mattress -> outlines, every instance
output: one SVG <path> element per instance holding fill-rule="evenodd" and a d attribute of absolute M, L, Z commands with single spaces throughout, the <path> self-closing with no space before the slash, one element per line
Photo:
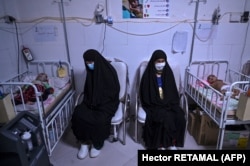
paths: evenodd
<path fill-rule="evenodd" d="M 48 114 L 61 100 L 67 93 L 71 88 L 72 87 L 68 77 L 61 78 L 55 77 L 49 77 L 49 82 L 50 86 L 54 88 L 54 93 L 49 95 L 47 99 L 44 101 L 43 102 L 44 111 L 44 115 Z M 20 104 L 15 106 L 17 112 L 26 111 L 30 111 L 34 113 L 38 113 L 38 104 L 39 103 L 35 102 L 31 104 Z M 31 82 L 33 79 L 34 81 L 35 76 L 28 76 L 23 79 L 24 82 Z M 41 108 L 43 107 L 41 106 L 40 106 Z"/>
<path fill-rule="evenodd" d="M 235 115 L 238 105 L 238 100 L 237 100 L 233 98 L 229 98 L 228 102 L 223 101 L 221 98 L 221 96 L 212 89 L 208 88 L 205 87 L 207 86 L 203 86 L 200 84 L 190 85 L 189 83 L 190 94 L 192 97 L 197 96 L 202 105 L 211 110 L 215 110 L 218 112 L 214 113 L 218 116 L 220 115 L 223 109 L 226 109 L 227 113 L 227 117 L 228 119 L 232 119 L 236 116 Z M 211 112 L 209 113 L 213 113 L 215 112 Z M 226 105 L 227 103 L 227 107 Z"/>

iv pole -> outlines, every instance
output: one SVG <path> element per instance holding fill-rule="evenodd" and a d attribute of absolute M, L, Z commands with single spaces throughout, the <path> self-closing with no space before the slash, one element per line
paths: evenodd
<path fill-rule="evenodd" d="M 67 31 L 65 17 L 64 7 L 63 0 L 61 0 L 61 3 L 59 3 L 61 7 L 63 19 L 63 24 L 64 30 L 65 42 L 67 54 L 67 59 L 70 64 L 71 64 L 70 59 L 69 51 L 68 40 Z"/>
<path fill-rule="evenodd" d="M 198 10 L 199 6 L 199 2 L 203 2 L 206 3 L 206 0 L 198 0 L 194 1 L 196 0 L 191 0 L 190 3 L 196 2 L 194 3 L 196 3 L 195 5 L 195 9 L 194 22 L 194 26 L 192 38 L 191 48 L 189 61 L 189 65 L 191 64 L 193 55 L 193 51 L 195 38 L 196 30 L 197 22 Z"/>
<path fill-rule="evenodd" d="M 64 3 L 63 0 L 60 1 L 62 2 L 59 2 L 59 6 L 61 7 L 63 19 L 63 25 L 65 40 L 66 49 L 67 55 L 67 59 L 70 65 L 71 65 L 69 50 L 68 40 L 67 31 L 65 17 L 64 7 Z M 69 69 L 71 70 L 71 73 L 73 84 L 75 83 L 74 76 L 73 68 Z M 75 89 L 75 84 L 74 87 Z"/>

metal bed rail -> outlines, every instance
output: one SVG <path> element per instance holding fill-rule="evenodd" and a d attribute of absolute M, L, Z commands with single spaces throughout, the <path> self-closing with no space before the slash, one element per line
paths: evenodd
<path fill-rule="evenodd" d="M 201 108 L 219 127 L 219 132 L 217 144 L 217 149 L 222 149 L 225 129 L 226 125 L 246 124 L 250 124 L 250 121 L 243 121 L 239 120 L 235 117 L 234 119 L 228 119 L 228 113 L 229 101 L 231 97 L 232 92 L 231 92 L 234 87 L 240 88 L 242 91 L 246 91 L 249 87 L 250 83 L 250 77 L 243 74 L 239 72 L 229 69 L 226 61 L 222 61 L 220 62 L 226 64 L 225 71 L 223 69 L 222 73 L 225 74 L 225 78 L 228 82 L 232 82 L 230 85 L 229 91 L 226 92 L 222 100 L 220 99 L 223 94 L 209 86 L 205 79 L 204 75 L 209 73 L 207 73 L 208 70 L 211 74 L 211 70 L 219 75 L 218 73 L 222 71 L 214 70 L 214 65 L 218 69 L 220 69 L 220 64 L 213 61 L 209 61 L 207 62 L 210 66 L 210 69 L 206 66 L 206 61 L 200 62 L 199 61 L 191 63 L 199 66 L 195 68 L 197 71 L 193 70 L 189 70 L 194 66 L 189 66 L 186 70 L 185 75 L 184 86 L 184 90 L 187 95 L 197 103 Z M 212 97 L 207 98 L 209 89 L 212 93 L 212 96 L 216 98 L 214 103 L 210 102 L 212 101 Z M 222 107 L 219 107 L 217 102 L 222 102 Z M 221 110 L 220 112 L 217 110 Z"/>
<path fill-rule="evenodd" d="M 53 153 L 52 152 L 59 141 L 70 121 L 74 108 L 75 97 L 75 93 L 73 75 L 73 71 L 71 66 L 68 62 L 64 61 L 60 61 L 56 60 L 57 61 L 33 61 L 28 63 L 28 71 L 18 74 L 12 78 L 0 83 L 0 89 L 3 94 L 10 94 L 14 109 L 15 113 L 18 113 L 16 106 L 15 105 L 14 96 L 18 91 L 21 95 L 22 103 L 24 103 L 24 98 L 22 94 L 23 87 L 28 86 L 32 86 L 35 92 L 36 102 L 36 109 L 31 112 L 35 113 L 37 115 L 40 121 L 46 146 L 49 156 Z M 65 70 L 67 76 L 69 76 L 71 85 L 70 89 L 67 92 L 56 104 L 49 113 L 45 113 L 45 109 L 42 100 L 39 100 L 42 94 L 39 92 L 34 84 L 29 82 L 22 82 L 26 76 L 34 76 L 42 72 L 46 73 L 50 77 L 58 77 L 58 68 L 62 66 Z M 22 104 L 23 110 L 31 111 L 31 110 L 25 107 L 25 104 Z"/>
<path fill-rule="evenodd" d="M 73 91 L 66 96 L 64 98 L 61 103 L 63 105 L 58 105 L 59 108 L 56 108 L 57 111 L 55 115 L 47 122 L 45 126 L 46 142 L 48 154 L 50 157 L 53 151 L 63 134 L 70 122 L 71 116 L 73 112 L 74 108 L 74 96 L 75 92 Z"/>

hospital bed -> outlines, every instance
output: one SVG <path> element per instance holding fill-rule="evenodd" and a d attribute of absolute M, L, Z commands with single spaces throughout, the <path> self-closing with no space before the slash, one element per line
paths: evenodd
<path fill-rule="evenodd" d="M 26 72 L 17 75 L 10 79 L 0 83 L 0 89 L 2 93 L 10 96 L 13 106 L 15 114 L 25 111 L 33 113 L 39 118 L 41 125 L 46 146 L 49 155 L 50 155 L 59 141 L 65 130 L 70 122 L 71 116 L 74 106 L 74 96 L 75 92 L 71 65 L 65 61 L 33 61 L 27 63 L 28 69 Z M 32 82 L 36 77 L 40 73 L 45 73 L 48 75 L 49 85 L 54 89 L 54 93 L 49 95 L 47 99 L 43 101 L 41 98 L 42 94 Z M 34 88 L 36 101 L 32 103 L 27 103 L 23 101 L 25 98 L 21 97 L 23 103 L 15 104 L 15 96 L 23 93 L 26 87 L 30 86 Z M 63 77 L 58 77 L 58 72 L 59 66 L 63 71 Z"/>
<path fill-rule="evenodd" d="M 238 99 L 239 95 L 232 99 L 232 89 L 236 88 L 242 93 L 248 89 L 249 85 L 250 77 L 234 70 L 230 69 L 228 61 L 222 60 L 217 61 L 195 61 L 190 64 L 187 68 L 185 72 L 185 76 L 184 89 L 186 94 L 217 124 L 219 128 L 219 132 L 217 142 L 217 149 L 222 149 L 225 129 L 227 125 L 231 125 L 250 124 L 250 121 L 242 121 L 236 118 L 236 113 L 237 109 L 239 100 Z M 228 90 L 223 94 L 211 87 L 207 81 L 207 76 L 211 74 L 216 76 L 230 86 L 229 87 Z"/>

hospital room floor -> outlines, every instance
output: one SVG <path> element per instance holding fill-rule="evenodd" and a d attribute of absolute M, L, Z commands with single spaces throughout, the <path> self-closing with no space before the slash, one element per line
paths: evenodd
<path fill-rule="evenodd" d="M 107 139 L 101 151 L 100 155 L 96 158 L 90 158 L 88 155 L 85 159 L 81 160 L 77 158 L 77 155 L 80 145 L 76 140 L 74 136 L 70 127 L 68 127 L 57 146 L 55 148 L 50 158 L 51 163 L 54 166 L 81 166 L 86 165 L 90 166 L 94 165 L 111 166 L 109 165 L 118 166 L 137 166 L 137 150 L 141 150 L 144 149 L 143 145 L 134 141 L 131 136 L 133 132 L 133 128 L 134 124 L 131 125 L 127 124 L 128 128 L 126 139 L 126 145 L 121 144 L 119 141 L 110 143 Z M 206 147 L 197 145 L 193 137 L 187 132 L 185 144 L 182 149 L 188 150 L 193 149 L 205 149 L 209 147 Z M 209 148 L 214 148 L 213 146 Z"/>

